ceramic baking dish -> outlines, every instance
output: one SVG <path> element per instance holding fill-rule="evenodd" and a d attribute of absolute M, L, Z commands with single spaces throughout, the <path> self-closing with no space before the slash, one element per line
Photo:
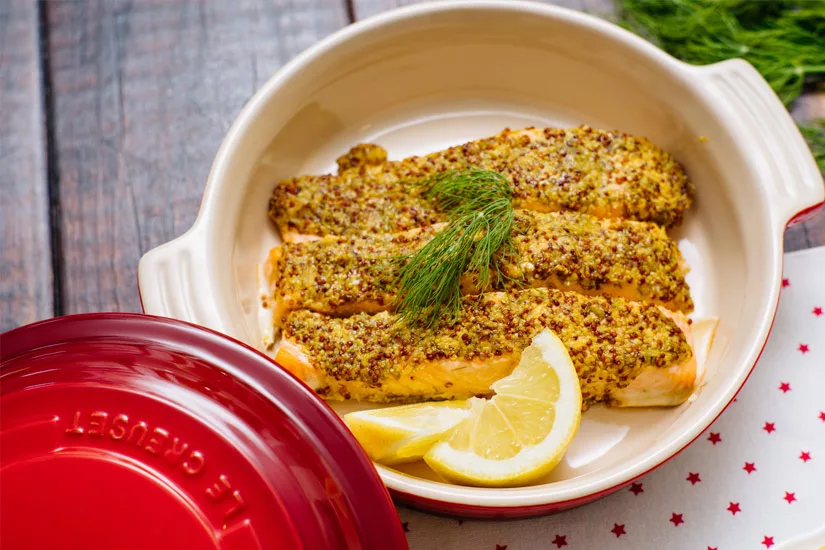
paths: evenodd
<path fill-rule="evenodd" d="M 241 112 L 217 153 L 196 223 L 185 235 L 152 251 L 141 260 L 138 277 L 145 311 L 208 326 L 255 346 L 262 345 L 261 314 L 257 267 L 280 238 L 267 216 L 267 201 L 276 181 L 295 175 L 334 172 L 336 158 L 356 143 L 374 141 L 385 147 L 392 158 L 425 153 L 500 131 L 503 127 L 588 125 L 647 137 L 682 161 L 696 186 L 696 203 L 674 235 L 692 269 L 688 278 L 696 304 L 695 317 L 718 316 L 719 325 L 702 384 L 688 402 L 677 408 L 623 410 L 595 407 L 585 415 L 579 435 L 562 463 L 543 484 L 519 489 L 481 489 L 444 484 L 422 464 L 395 469 L 377 466 L 385 483 L 397 497 L 422 507 L 463 515 L 510 516 L 542 513 L 586 502 L 615 490 L 668 460 L 701 434 L 734 397 L 758 359 L 774 318 L 781 279 L 783 230 L 794 217 L 822 203 L 825 190 L 816 165 L 786 110 L 759 74 L 747 62 L 735 60 L 704 67 L 684 65 L 638 37 L 600 19 L 555 7 L 511 1 L 455 1 L 406 7 L 347 27 L 304 52 L 268 81 Z"/>

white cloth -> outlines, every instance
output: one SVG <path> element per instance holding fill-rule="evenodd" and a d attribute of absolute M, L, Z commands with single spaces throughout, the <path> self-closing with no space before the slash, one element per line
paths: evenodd
<path fill-rule="evenodd" d="M 435 516 L 398 506 L 412 550 L 438 550 L 637 549 L 702 550 L 779 549 L 785 542 L 825 526 L 825 247 L 787 254 L 778 314 L 764 354 L 734 403 L 702 436 L 676 457 L 638 482 L 594 503 L 545 517 L 505 521 L 459 520 Z M 710 433 L 719 434 L 721 441 L 713 445 Z M 808 542 L 798 548 L 817 548 Z"/>

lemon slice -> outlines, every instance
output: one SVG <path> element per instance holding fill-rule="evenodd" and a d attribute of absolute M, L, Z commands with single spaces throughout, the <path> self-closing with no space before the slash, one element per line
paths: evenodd
<path fill-rule="evenodd" d="M 458 483 L 480 486 L 516 486 L 530 483 L 547 474 L 558 464 L 572 441 L 578 428 L 581 416 L 581 393 L 577 374 L 564 345 L 551 331 L 545 330 L 537 336 L 524 352 L 518 365 L 511 374 L 491 385 L 496 395 L 488 400 L 476 399 L 470 400 L 471 410 L 469 416 L 424 455 L 424 459 L 429 466 L 447 480 Z"/>
<path fill-rule="evenodd" d="M 358 440 L 373 460 L 388 465 L 420 460 L 430 447 L 440 439 L 451 429 L 469 416 L 469 407 L 467 401 L 444 401 L 400 406 L 354 412 L 343 416 L 346 422 Z"/>

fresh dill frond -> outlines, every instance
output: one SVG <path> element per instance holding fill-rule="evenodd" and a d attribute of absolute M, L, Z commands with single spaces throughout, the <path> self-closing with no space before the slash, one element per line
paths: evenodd
<path fill-rule="evenodd" d="M 698 65 L 710 64 L 733 58 L 741 58 L 752 63 L 788 108 L 805 89 L 821 88 L 825 80 L 825 0 L 618 0 L 617 5 L 619 23 L 657 45 L 672 55 L 686 62 Z M 825 142 L 822 138 L 822 128 L 815 126 L 801 129 L 821 169 L 825 155 Z"/>
<path fill-rule="evenodd" d="M 448 225 L 417 252 L 408 257 L 402 258 L 396 283 L 398 290 L 395 310 L 409 323 L 421 322 L 430 328 L 442 319 L 453 320 L 460 310 L 462 277 L 469 276 L 472 284 L 478 288 L 486 288 L 495 280 L 506 279 L 495 259 L 500 255 L 515 254 L 515 246 L 512 239 L 514 216 L 511 187 L 506 178 L 496 171 L 469 169 L 442 172 L 419 184 L 424 187 L 423 196 L 433 202 L 437 209 L 448 215 Z"/>
<path fill-rule="evenodd" d="M 786 105 L 790 105 L 801 93 L 804 85 L 825 82 L 825 4 L 822 0 L 776 1 L 754 0 L 621 0 L 619 4 L 620 22 L 630 30 L 646 38 L 676 57 L 689 63 L 700 65 L 714 63 L 733 58 L 741 58 L 751 63 L 763 76 Z"/>

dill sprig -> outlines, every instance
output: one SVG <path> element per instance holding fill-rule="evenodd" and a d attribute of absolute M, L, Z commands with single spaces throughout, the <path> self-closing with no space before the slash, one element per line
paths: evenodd
<path fill-rule="evenodd" d="M 752 64 L 762 75 L 787 107 L 791 105 L 806 88 L 820 86 L 825 82 L 825 0 L 619 0 L 617 4 L 620 24 L 651 41 L 675 57 L 692 64 L 703 65 L 740 57 Z M 821 127 L 800 127 L 821 169 L 825 168 L 822 160 L 825 155 L 825 143 Z"/>
<path fill-rule="evenodd" d="M 398 289 L 396 309 L 404 320 L 410 323 L 420 322 L 431 328 L 441 320 L 453 320 L 461 309 L 461 285 L 463 277 L 468 275 L 476 288 L 486 288 L 494 278 L 501 280 L 506 279 L 496 260 L 498 254 L 515 254 L 515 248 L 512 238 L 514 211 L 510 184 L 504 176 L 495 171 L 475 169 L 444 171 L 419 184 L 424 187 L 423 196 L 431 200 L 438 209 L 447 214 L 449 223 L 416 253 L 402 259 L 396 283 Z"/>

